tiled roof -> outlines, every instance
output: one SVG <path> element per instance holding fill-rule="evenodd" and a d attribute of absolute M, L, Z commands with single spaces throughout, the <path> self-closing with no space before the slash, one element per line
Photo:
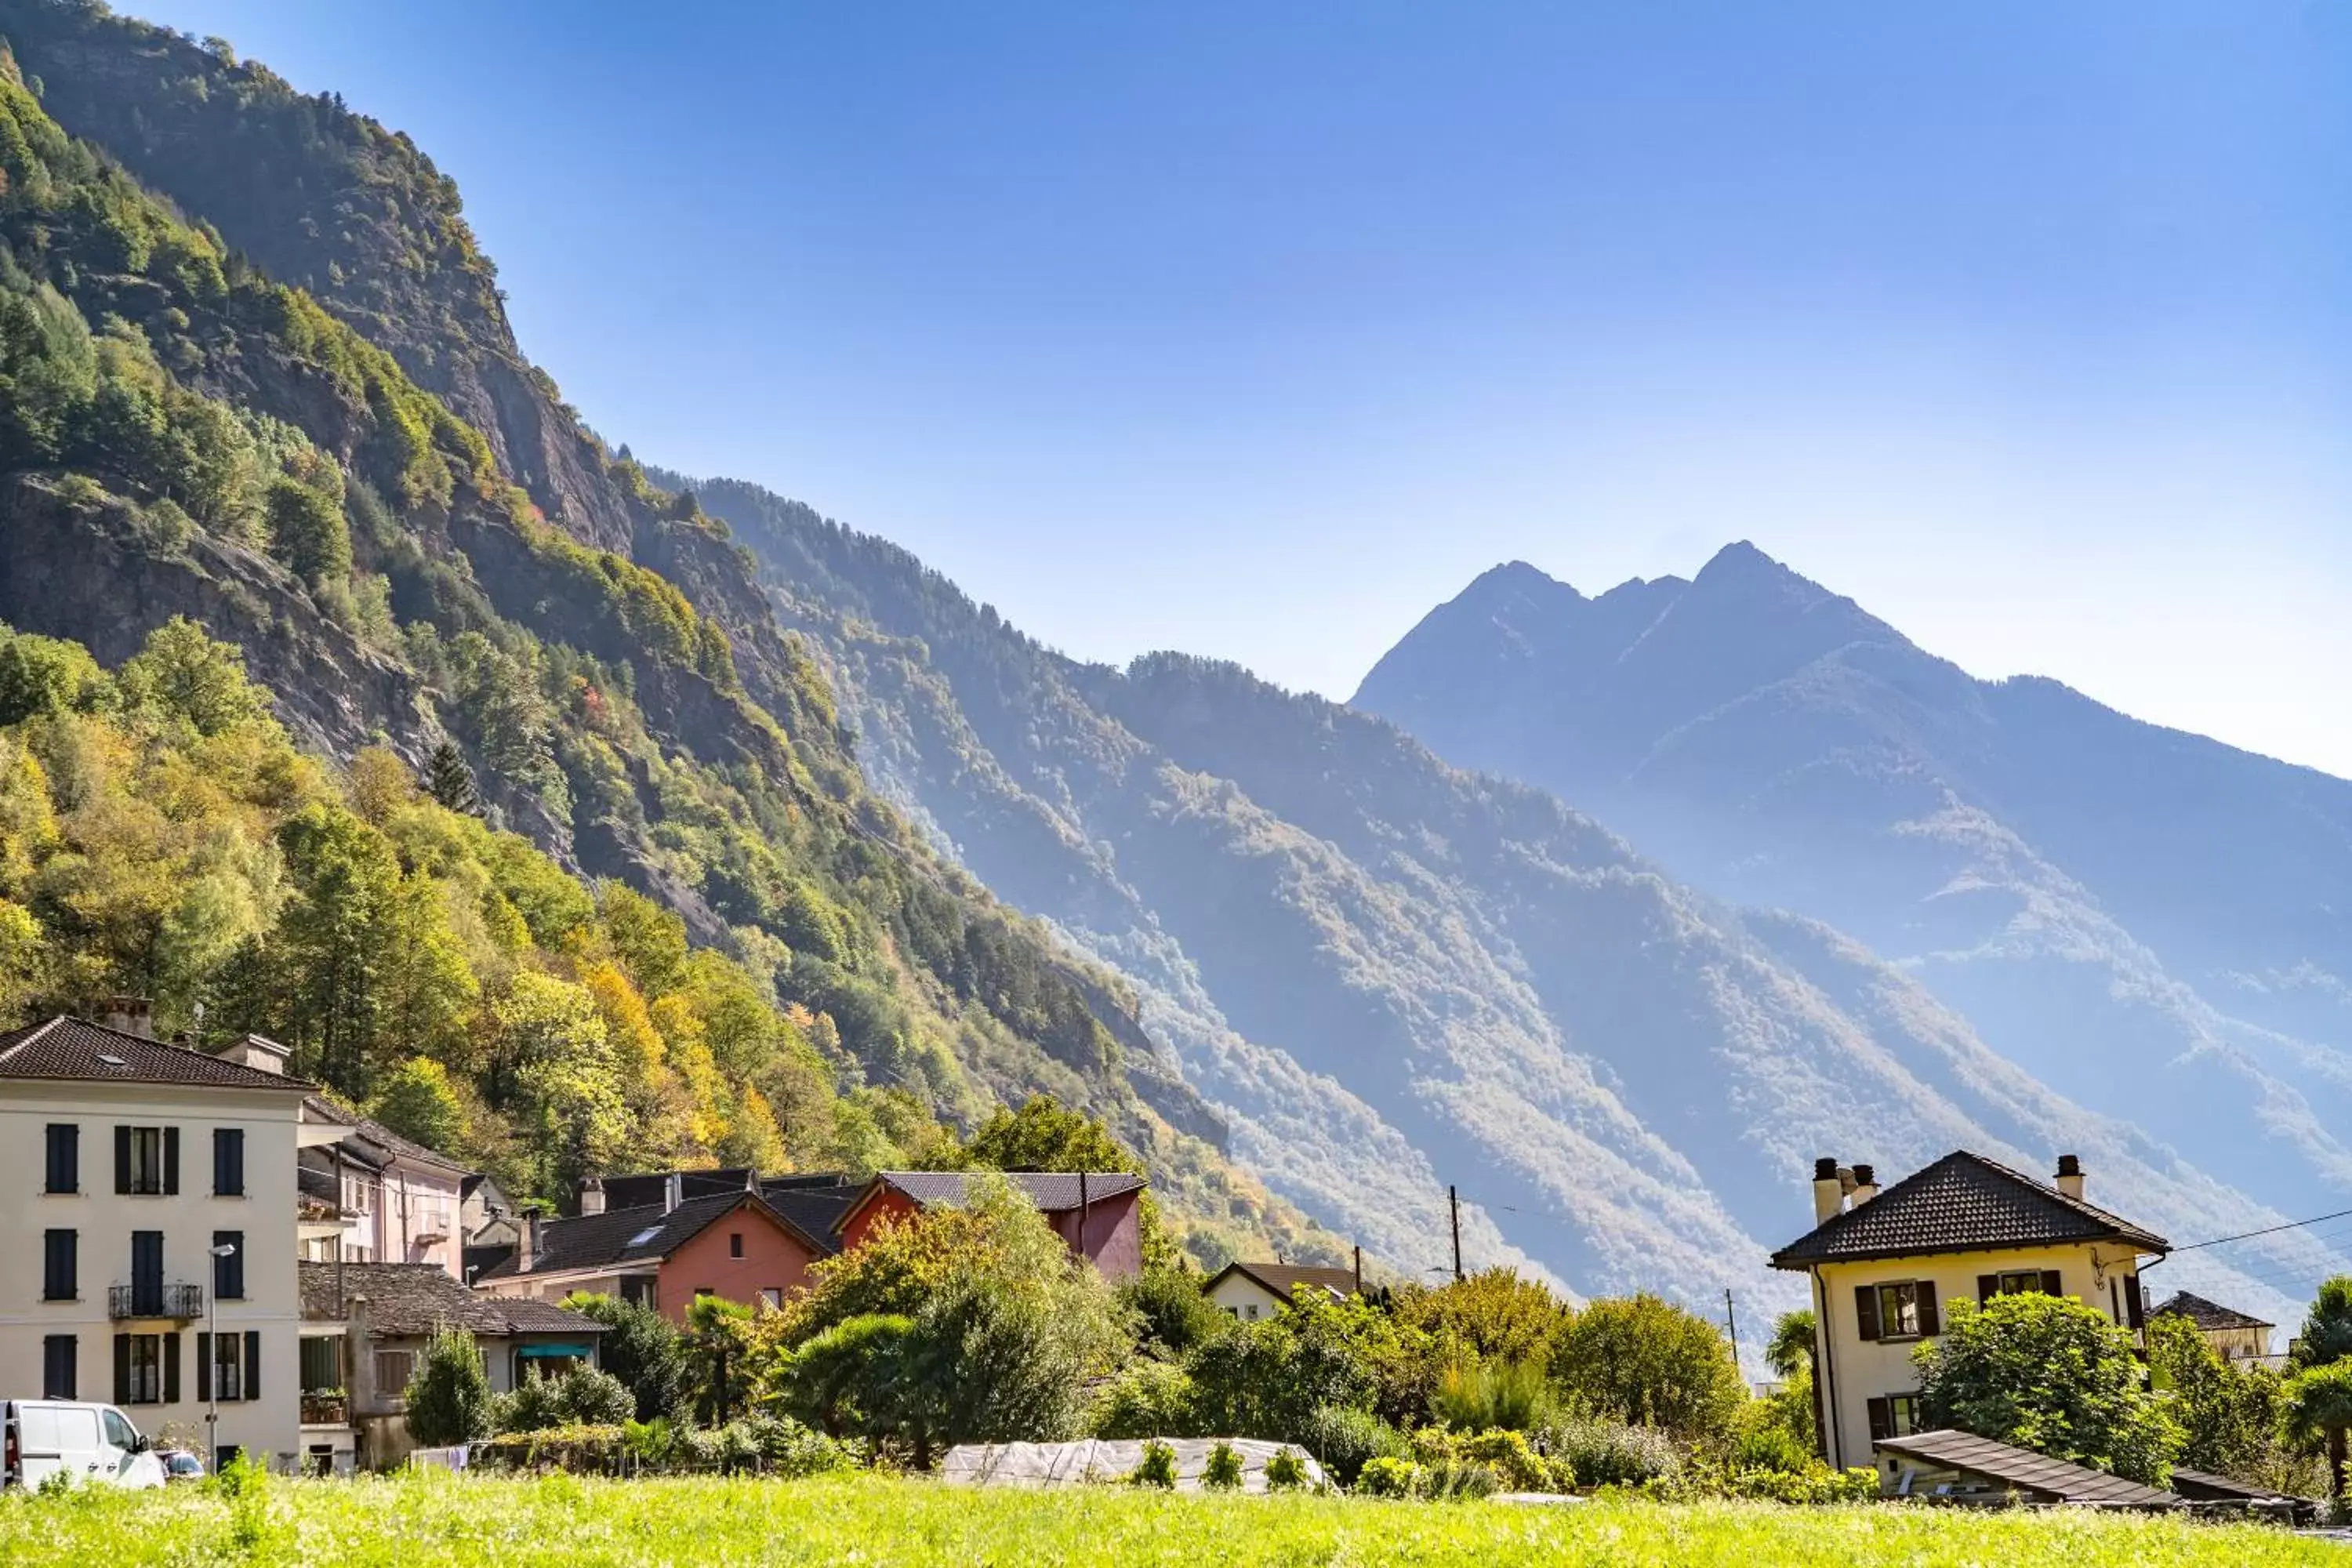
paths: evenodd
<path fill-rule="evenodd" d="M 1943 1429 L 1874 1440 L 1875 1447 L 1936 1467 L 1979 1475 L 2009 1489 L 2069 1503 L 2136 1508 L 2170 1508 L 2179 1504 L 2177 1496 L 2116 1476 L 1958 1430 Z"/>
<path fill-rule="evenodd" d="M 443 1325 L 464 1328 L 478 1335 L 500 1336 L 519 1332 L 602 1332 L 602 1326 L 583 1316 L 545 1302 L 496 1298 L 468 1289 L 435 1264 L 329 1263 L 303 1261 L 298 1265 L 303 1316 L 308 1321 L 346 1321 L 351 1297 L 366 1296 L 370 1329 L 383 1336 L 425 1335 Z"/>
<path fill-rule="evenodd" d="M 975 1172 L 879 1172 L 875 1179 L 923 1205 L 938 1203 L 961 1205 Z M 1076 1173 L 1003 1173 L 1004 1179 L 1017 1190 L 1025 1193 L 1041 1212 L 1056 1213 L 1077 1209 L 1081 1203 L 1081 1176 Z M 1084 1198 L 1088 1203 L 1097 1202 L 1146 1187 L 1146 1179 L 1128 1173 L 1087 1173 L 1084 1178 Z"/>
<path fill-rule="evenodd" d="M 343 1141 L 344 1153 L 376 1170 L 394 1161 L 428 1164 L 454 1175 L 469 1175 L 468 1168 L 457 1160 L 407 1139 L 373 1120 L 344 1110 L 321 1095 L 314 1093 L 305 1098 L 305 1110 L 314 1120 L 345 1126 L 351 1130 Z"/>
<path fill-rule="evenodd" d="M 1771 1258 L 1774 1268 L 1797 1270 L 1822 1263 L 2117 1239 L 2142 1251 L 2165 1252 L 2168 1241 L 2114 1215 L 1981 1156 L 1961 1151 L 1948 1154 L 1862 1204 L 1841 1212 Z"/>
<path fill-rule="evenodd" d="M 763 1182 L 762 1194 L 768 1204 L 820 1248 L 820 1255 L 832 1255 L 839 1250 L 839 1241 L 834 1232 L 860 1195 L 862 1188 L 848 1185 L 817 1188 L 787 1186 Z"/>
<path fill-rule="evenodd" d="M 657 1263 L 718 1219 L 746 1205 L 758 1208 L 822 1254 L 837 1249 L 828 1241 L 805 1235 L 796 1222 L 754 1194 L 738 1190 L 688 1200 L 666 1215 L 657 1204 L 542 1222 L 530 1274 L 544 1274 L 637 1262 Z M 509 1278 L 525 1272 L 516 1267 L 518 1257 L 510 1257 L 477 1276 L 480 1279 Z"/>
<path fill-rule="evenodd" d="M 43 1023 L 0 1034 L 0 1078 L 131 1082 L 215 1088 L 307 1091 L 310 1086 L 299 1080 L 220 1058 L 186 1047 L 144 1038 L 64 1015 Z"/>
<path fill-rule="evenodd" d="M 2182 1290 L 2154 1309 L 2152 1315 L 2176 1315 L 2187 1318 L 2200 1331 L 2248 1329 L 2270 1329 L 2276 1325 Z"/>
<path fill-rule="evenodd" d="M 1343 1298 L 1356 1293 L 1357 1279 L 1352 1269 L 1334 1267 L 1296 1266 L 1273 1263 L 1234 1262 L 1204 1284 L 1204 1290 L 1212 1288 L 1228 1273 L 1241 1273 L 1279 1297 L 1289 1299 L 1300 1285 L 1321 1287 Z"/>

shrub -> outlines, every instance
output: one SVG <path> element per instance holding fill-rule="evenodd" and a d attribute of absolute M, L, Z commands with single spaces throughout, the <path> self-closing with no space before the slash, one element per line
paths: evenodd
<path fill-rule="evenodd" d="M 1203 1295 L 1199 1277 L 1174 1269 L 1153 1269 L 1119 1289 L 1120 1301 L 1136 1315 L 1142 1347 L 1180 1356 L 1227 1330 L 1231 1320 Z"/>
<path fill-rule="evenodd" d="M 1553 1401 L 1542 1363 L 1533 1361 L 1509 1362 L 1496 1361 L 1448 1365 L 1430 1400 L 1433 1415 L 1448 1425 L 1466 1430 L 1498 1428 L 1524 1431 L 1537 1428 L 1551 1415 Z"/>
<path fill-rule="evenodd" d="M 1631 1298 L 1596 1300 L 1577 1314 L 1559 1337 L 1551 1363 L 1552 1374 L 1565 1393 L 1589 1413 L 1612 1420 L 1657 1426 L 1685 1442 L 1724 1436 L 1748 1396 L 1722 1331 L 1712 1323 L 1648 1293 Z"/>
<path fill-rule="evenodd" d="M 1177 1479 L 1177 1458 L 1173 1447 L 1167 1443 L 1155 1439 L 1145 1443 L 1139 1461 L 1128 1479 L 1131 1485 L 1173 1489 Z"/>
<path fill-rule="evenodd" d="M 1139 1358 L 1108 1384 L 1088 1413 L 1087 1426 L 1094 1436 L 1109 1438 L 1138 1438 L 1160 1436 L 1195 1436 L 1192 1383 L 1181 1367 L 1148 1358 Z"/>
<path fill-rule="evenodd" d="M 1220 1441 L 1213 1446 L 1206 1458 L 1201 1478 L 1202 1486 L 1210 1490 L 1236 1490 L 1243 1485 L 1244 1468 L 1240 1454 L 1227 1442 Z"/>
<path fill-rule="evenodd" d="M 1713 1462 L 1695 1462 L 1652 1484 L 1647 1489 L 1663 1500 L 1676 1500 L 1719 1498 L 1811 1506 L 1873 1501 L 1882 1494 L 1876 1471 L 1864 1467 L 1836 1472 L 1816 1460 L 1798 1470 L 1739 1469 Z"/>
<path fill-rule="evenodd" d="M 499 1435 L 537 1432 L 566 1425 L 560 1382 L 531 1372 L 510 1392 L 495 1397 L 492 1408 L 492 1425 Z"/>
<path fill-rule="evenodd" d="M 1542 1434 L 1549 1457 L 1570 1467 L 1580 1483 L 1589 1486 L 1639 1486 L 1672 1476 L 1681 1466 L 1680 1450 L 1669 1436 L 1657 1429 L 1616 1422 L 1580 1417 L 1556 1421 Z"/>
<path fill-rule="evenodd" d="M 451 1447 L 478 1441 L 492 1434 L 495 1396 L 490 1390 L 479 1351 L 472 1335 L 462 1329 L 444 1328 L 435 1332 L 405 1391 L 405 1425 L 414 1442 L 426 1447 Z"/>
<path fill-rule="evenodd" d="M 1738 1469 L 1803 1472 L 1818 1462 L 1817 1456 L 1786 1427 L 1775 1425 L 1759 1425 L 1743 1433 L 1732 1449 L 1733 1463 Z"/>
<path fill-rule="evenodd" d="M 1354 1485 L 1361 1468 L 1375 1457 L 1403 1457 L 1409 1448 L 1406 1438 L 1396 1429 L 1369 1412 L 1344 1406 L 1324 1405 L 1313 1411 L 1299 1439 L 1340 1485 Z"/>
<path fill-rule="evenodd" d="M 1914 1352 L 1926 1419 L 2155 1486 L 2164 1486 L 2184 1435 L 2163 1401 L 2147 1391 L 2130 1335 L 2095 1310 L 2073 1298 L 2025 1293 L 1997 1296 L 1980 1307 L 1964 1299 L 1952 1302 L 1942 1336 Z"/>
<path fill-rule="evenodd" d="M 629 1389 L 615 1377 L 582 1363 L 574 1364 L 556 1384 L 565 1425 L 615 1426 L 633 1418 L 636 1402 Z"/>
<path fill-rule="evenodd" d="M 1481 1468 L 1490 1473 L 1497 1489 L 1526 1492 L 1565 1491 L 1574 1483 L 1573 1466 L 1536 1453 L 1522 1433 L 1503 1429 L 1462 1434 L 1436 1426 L 1413 1433 L 1411 1442 L 1412 1458 L 1431 1479 L 1432 1495 L 1454 1496 L 1465 1487 L 1477 1484 L 1464 1479 L 1462 1472 Z"/>
<path fill-rule="evenodd" d="M 1420 1495 L 1422 1467 L 1409 1459 L 1391 1456 L 1379 1456 L 1366 1462 L 1353 1483 L 1353 1489 L 1361 1495 L 1397 1498 L 1409 1498 Z"/>
<path fill-rule="evenodd" d="M 1285 1447 L 1269 1458 L 1265 1470 L 1268 1489 L 1272 1491 L 1301 1490 L 1308 1485 L 1308 1478 L 1304 1462 L 1294 1450 Z"/>
<path fill-rule="evenodd" d="M 493 1468 L 553 1468 L 578 1474 L 611 1474 L 620 1472 L 624 1460 L 632 1451 L 625 1429 L 618 1425 L 599 1426 L 572 1425 L 501 1433 L 480 1445 L 476 1454 L 477 1461 Z"/>
<path fill-rule="evenodd" d="M 686 1406 L 692 1373 L 688 1352 L 678 1329 L 655 1310 L 603 1294 L 575 1293 L 563 1303 L 604 1325 L 605 1331 L 598 1339 L 601 1368 L 628 1386 L 635 1399 L 636 1418 L 643 1422 L 680 1414 Z M 435 759 L 436 798 L 440 791 L 440 757 Z M 465 766 L 452 750 L 451 761 L 458 770 Z"/>

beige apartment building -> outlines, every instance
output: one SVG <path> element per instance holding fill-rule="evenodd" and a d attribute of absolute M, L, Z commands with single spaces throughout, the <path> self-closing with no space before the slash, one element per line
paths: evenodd
<path fill-rule="evenodd" d="M 302 1138 L 332 1141 L 347 1129 L 303 1126 L 304 1085 L 282 1075 L 283 1052 L 259 1040 L 218 1056 L 64 1016 L 0 1035 L 0 1256 L 24 1261 L 0 1273 L 0 1396 L 94 1399 L 119 1405 L 147 1436 L 205 1445 L 207 1410 L 217 1401 L 217 1458 L 237 1449 L 289 1464 L 298 1451 L 299 1298 L 297 1281 L 297 1152 Z"/>
<path fill-rule="evenodd" d="M 2167 1253 L 2167 1240 L 2085 1201 L 2082 1166 L 2074 1155 L 2061 1156 L 2053 1182 L 2045 1184 L 1981 1156 L 1956 1151 L 1881 1192 L 1870 1165 L 1819 1161 L 1812 1186 L 1817 1227 L 1771 1258 L 1774 1268 L 1809 1274 L 1816 1324 L 1814 1375 L 1825 1459 L 1835 1468 L 1875 1468 L 1889 1489 L 1898 1489 L 1908 1459 L 1878 1445 L 1907 1437 L 1921 1427 L 1914 1349 L 1940 1334 L 1951 1302 L 2020 1291 L 2075 1297 L 2131 1331 L 2141 1330 L 2147 1314 L 2138 1275 L 2142 1258 Z"/>

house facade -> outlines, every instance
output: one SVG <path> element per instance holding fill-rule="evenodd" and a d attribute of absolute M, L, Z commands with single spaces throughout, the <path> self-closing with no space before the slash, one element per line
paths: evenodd
<path fill-rule="evenodd" d="M 2151 1316 L 2179 1316 L 2193 1324 L 2219 1356 L 2229 1362 L 2262 1362 L 2271 1358 L 2272 1333 L 2276 1325 L 2186 1291 L 2179 1291 L 2151 1310 Z"/>
<path fill-rule="evenodd" d="M 207 1413 L 217 1401 L 215 1460 L 245 1451 L 282 1465 L 298 1451 L 297 1160 L 306 1086 L 274 1070 L 66 1016 L 0 1035 L 0 1254 L 20 1261 L 0 1275 L 0 1388 L 13 1394 L 113 1402 L 147 1434 L 206 1446 Z"/>
<path fill-rule="evenodd" d="M 1148 1183 L 1130 1173 L 1004 1173 L 1004 1180 L 1034 1205 L 1075 1255 L 1092 1261 L 1107 1279 L 1120 1283 L 1141 1275 L 1140 1203 Z M 936 1204 L 959 1207 L 965 1200 L 971 1174 L 964 1172 L 878 1172 L 847 1209 L 836 1227 L 843 1251 L 859 1247 L 886 1218 L 911 1216 Z"/>
<path fill-rule="evenodd" d="M 1815 1319 L 1814 1383 L 1824 1459 L 1835 1468 L 1871 1466 L 1893 1489 L 1906 1461 L 1878 1445 L 1921 1429 L 1914 1350 L 1941 1334 L 1951 1303 L 2021 1291 L 2074 1297 L 2132 1331 L 2143 1328 L 2146 1313 L 2137 1274 L 2143 1258 L 2165 1255 L 2166 1240 L 2085 1201 L 2080 1161 L 2064 1155 L 2048 1184 L 1976 1154 L 1958 1151 L 1880 1192 L 1870 1165 L 1817 1162 L 1813 1184 L 1815 1228 L 1772 1257 L 1774 1268 L 1808 1274 Z"/>
<path fill-rule="evenodd" d="M 1361 1291 L 1361 1281 L 1355 1270 L 1342 1268 L 1235 1262 L 1211 1277 L 1202 1288 L 1213 1305 L 1240 1321 L 1255 1321 L 1275 1316 L 1282 1306 L 1296 1300 L 1300 1290 L 1321 1291 L 1333 1300 L 1343 1300 Z"/>
<path fill-rule="evenodd" d="M 305 1239 L 305 1260 L 431 1264 L 462 1283 L 465 1238 L 461 1220 L 464 1184 L 471 1174 L 462 1163 L 410 1141 L 371 1120 L 348 1114 L 315 1095 L 305 1107 L 307 1119 L 347 1130 L 334 1143 L 302 1152 L 304 1190 L 336 1205 L 342 1221 L 339 1235 Z"/>
<path fill-rule="evenodd" d="M 414 1447 L 405 1428 L 405 1389 L 434 1333 L 444 1326 L 465 1329 L 474 1336 L 492 1391 L 508 1393 L 533 1373 L 557 1376 L 572 1363 L 596 1363 L 602 1325 L 582 1315 L 529 1298 L 500 1299 L 464 1288 L 436 1264 L 303 1262 L 298 1273 L 302 1309 L 300 1384 L 304 1468 L 319 1473 L 347 1473 L 355 1468 L 383 1468 L 398 1463 Z"/>
<path fill-rule="evenodd" d="M 592 1183 L 580 1215 L 551 1220 L 530 1215 L 517 1221 L 518 1244 L 491 1255 L 474 1278 L 478 1288 L 490 1295 L 555 1302 L 578 1290 L 598 1292 L 654 1308 L 681 1324 L 694 1300 L 701 1294 L 777 1307 L 804 1282 L 811 1264 L 838 1249 L 825 1236 L 812 1234 L 759 1192 L 745 1188 L 699 1197 L 615 1209 L 604 1208 L 602 1187 Z"/>

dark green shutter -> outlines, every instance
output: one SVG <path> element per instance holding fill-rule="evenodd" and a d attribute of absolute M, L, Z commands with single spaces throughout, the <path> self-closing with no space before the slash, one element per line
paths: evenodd
<path fill-rule="evenodd" d="M 1855 1291 L 1858 1338 L 1867 1342 L 1878 1341 L 1881 1335 L 1878 1298 L 1875 1286 L 1856 1286 Z"/>
<path fill-rule="evenodd" d="M 131 1129 L 126 1125 L 118 1125 L 114 1129 L 115 1160 L 115 1192 L 119 1194 L 128 1194 L 131 1189 Z"/>
<path fill-rule="evenodd" d="M 259 1331 L 248 1331 L 245 1334 L 245 1361 L 241 1398 L 251 1400 L 259 1398 L 258 1371 L 261 1336 Z"/>
<path fill-rule="evenodd" d="M 2145 1304 L 2140 1283 L 2136 1275 L 2126 1275 L 2123 1281 L 2127 1326 L 2136 1330 L 2145 1325 Z"/>
<path fill-rule="evenodd" d="M 1882 1441 L 1895 1436 L 1891 1399 L 1884 1396 L 1867 1399 L 1866 1405 L 1869 1437 L 1874 1442 Z"/>
<path fill-rule="evenodd" d="M 176 1126 L 163 1128 L 162 1137 L 163 1156 L 163 1192 L 168 1195 L 176 1195 L 180 1190 L 179 1169 L 180 1142 L 179 1130 Z"/>
<path fill-rule="evenodd" d="M 1923 1336 L 1938 1336 L 1941 1331 L 1937 1289 L 1934 1282 L 1922 1280 L 1916 1284 L 1916 1291 L 1919 1333 Z"/>
<path fill-rule="evenodd" d="M 2044 1294 L 2057 1296 L 2063 1293 L 2059 1271 L 2054 1269 L 2042 1271 L 2042 1289 Z"/>
<path fill-rule="evenodd" d="M 163 1399 L 165 1404 L 176 1404 L 181 1397 L 182 1344 L 183 1335 L 177 1331 L 163 1335 Z"/>
<path fill-rule="evenodd" d="M 113 1337 L 114 1386 L 114 1403 L 120 1406 L 131 1403 L 131 1354 L 130 1335 L 118 1334 Z"/>
<path fill-rule="evenodd" d="M 1990 1303 L 2000 1292 L 2000 1277 L 1996 1274 L 1979 1275 L 1977 1279 L 1979 1304 Z"/>
<path fill-rule="evenodd" d="M 196 1336 L 196 1397 L 200 1402 L 211 1399 L 213 1364 L 212 1336 L 209 1332 L 199 1331 Z"/>

